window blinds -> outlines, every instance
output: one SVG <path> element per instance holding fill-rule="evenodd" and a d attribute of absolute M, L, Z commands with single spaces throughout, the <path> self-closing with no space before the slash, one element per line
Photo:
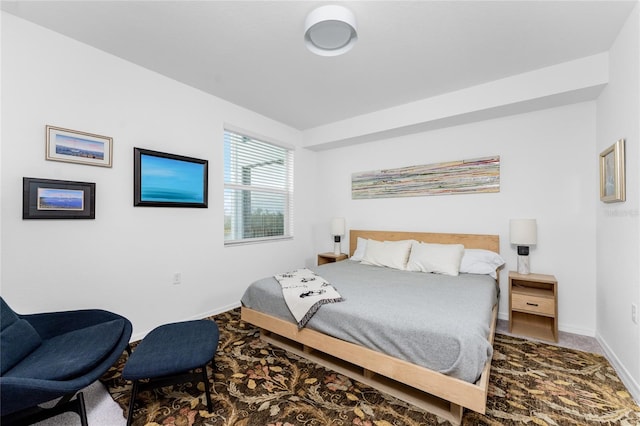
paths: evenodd
<path fill-rule="evenodd" d="M 293 153 L 291 150 L 230 131 L 224 130 L 224 175 L 225 243 L 233 243 L 292 236 Z"/>

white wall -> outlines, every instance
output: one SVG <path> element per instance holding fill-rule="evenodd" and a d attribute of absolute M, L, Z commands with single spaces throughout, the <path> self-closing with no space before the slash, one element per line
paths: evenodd
<path fill-rule="evenodd" d="M 292 146 L 299 146 L 300 132 L 8 14 L 2 12 L 2 216 L 1 292 L 11 306 L 21 313 L 92 306 L 112 310 L 127 316 L 134 323 L 134 338 L 161 323 L 199 317 L 237 305 L 246 286 L 255 279 L 313 260 L 311 225 L 313 221 L 314 154 L 302 148 L 296 148 L 295 240 L 228 248 L 223 246 L 223 124 L 229 123 Z M 209 209 L 133 207 L 133 146 L 209 159 Z M 96 182 L 96 220 L 26 220 L 22 219 L 22 177 L 29 177 Z M 104 168 L 44 160 L 46 124 L 111 136 L 114 141 L 113 168 Z M 182 285 L 171 285 L 172 273 L 182 272 Z"/>
<path fill-rule="evenodd" d="M 536 218 L 538 223 L 538 245 L 530 251 L 532 272 L 554 274 L 559 282 L 559 325 L 562 330 L 595 336 L 595 220 L 594 199 L 597 189 L 597 166 L 595 150 L 595 102 L 588 102 L 459 126 L 318 153 L 319 179 L 329 191 L 323 194 L 319 205 L 325 217 L 344 216 L 350 229 L 417 230 L 421 231 L 500 234 L 501 252 L 508 264 L 501 274 L 501 288 L 500 317 L 508 318 L 507 269 L 516 270 L 516 250 L 508 244 L 509 218 L 529 217 Z M 351 200 L 351 174 L 356 172 L 490 156 L 501 156 L 501 187 L 499 193 L 360 200 Z M 319 250 L 331 250 L 328 219 L 326 225 L 316 236 Z"/>
<path fill-rule="evenodd" d="M 610 50 L 609 83 L 597 101 L 597 152 L 599 153 L 621 138 L 626 139 L 626 201 L 621 203 L 605 204 L 598 201 L 596 205 L 597 217 L 597 323 L 598 337 L 616 366 L 627 386 L 634 394 L 636 400 L 640 400 L 640 326 L 631 322 L 631 303 L 640 307 L 640 146 L 640 6 L 637 5 Z"/>

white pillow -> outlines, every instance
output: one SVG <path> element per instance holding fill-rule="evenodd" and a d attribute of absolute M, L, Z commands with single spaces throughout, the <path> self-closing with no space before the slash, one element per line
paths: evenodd
<path fill-rule="evenodd" d="M 403 270 L 405 269 L 412 241 L 411 240 L 395 241 L 386 241 L 382 242 L 371 239 L 367 240 L 365 252 L 361 263 L 370 265 L 383 266 Z"/>
<path fill-rule="evenodd" d="M 497 278 L 496 269 L 505 264 L 505 260 L 498 254 L 492 251 L 480 249 L 466 249 L 460 265 L 460 273 L 487 274 L 493 277 L 494 279 Z"/>
<path fill-rule="evenodd" d="M 411 248 L 411 252 L 406 269 L 410 271 L 423 272 L 430 272 L 454 276 L 458 276 L 461 260 L 464 253 L 464 246 L 461 244 L 438 244 L 414 242 Z"/>
<path fill-rule="evenodd" d="M 361 237 L 357 237 L 357 245 L 353 255 L 350 260 L 357 261 L 361 261 L 363 258 L 365 253 L 367 242 L 367 240 Z"/>

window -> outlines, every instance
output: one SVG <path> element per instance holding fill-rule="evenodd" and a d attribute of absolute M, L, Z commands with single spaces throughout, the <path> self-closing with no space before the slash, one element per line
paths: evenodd
<path fill-rule="evenodd" d="M 230 131 L 224 130 L 224 214 L 224 236 L 225 244 L 230 244 L 292 237 L 293 151 Z"/>

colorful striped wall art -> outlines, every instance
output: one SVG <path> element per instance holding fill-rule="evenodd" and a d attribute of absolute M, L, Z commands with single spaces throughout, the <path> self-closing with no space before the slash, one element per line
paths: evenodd
<path fill-rule="evenodd" d="M 473 193 L 494 193 L 500 191 L 500 156 L 489 157 L 399 168 L 362 172 L 352 174 L 352 199 L 390 198 Z"/>

